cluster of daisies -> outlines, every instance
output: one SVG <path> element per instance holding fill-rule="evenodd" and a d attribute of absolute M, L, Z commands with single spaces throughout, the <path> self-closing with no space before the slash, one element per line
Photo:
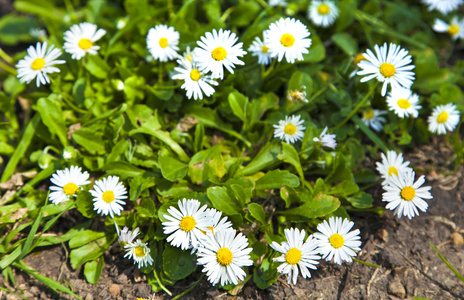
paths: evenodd
<path fill-rule="evenodd" d="M 452 39 L 456 40 L 459 39 L 464 39 L 464 18 L 459 19 L 458 16 L 455 15 L 450 17 L 449 23 L 448 23 L 441 19 L 436 19 L 432 28 L 437 32 L 442 33 L 446 33 L 450 35 Z M 453 11 L 457 10 L 460 5 L 464 4 L 464 0 L 449 0 L 445 1 L 431 0 L 423 0 L 423 2 L 428 5 L 428 10 L 437 10 L 439 11 L 448 18 L 448 14 Z"/>

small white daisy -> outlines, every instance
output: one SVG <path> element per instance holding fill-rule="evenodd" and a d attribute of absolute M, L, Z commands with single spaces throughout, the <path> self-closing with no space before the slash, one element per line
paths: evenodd
<path fill-rule="evenodd" d="M 387 97 L 387 104 L 391 111 L 393 111 L 400 118 L 410 117 L 410 114 L 413 118 L 417 118 L 419 114 L 418 110 L 423 107 L 417 103 L 419 103 L 419 96 L 411 91 L 410 89 L 406 88 L 395 88 L 391 91 L 390 91 Z"/>
<path fill-rule="evenodd" d="M 222 212 L 217 210 L 213 208 L 208 208 L 205 212 L 209 215 L 208 217 L 211 221 L 210 226 L 207 226 L 206 229 L 200 231 L 205 235 L 199 239 L 197 244 L 192 244 L 192 254 L 196 252 L 199 247 L 207 247 L 204 243 L 206 239 L 206 235 L 209 233 L 216 234 L 217 232 L 225 230 L 232 227 L 232 223 L 228 220 L 227 216 L 222 218 Z"/>
<path fill-rule="evenodd" d="M 285 1 L 287 0 L 269 0 L 268 3 L 269 6 L 274 7 L 278 6 L 285 7 L 289 4 Z"/>
<path fill-rule="evenodd" d="M 110 214 L 111 218 L 113 218 L 114 214 L 119 215 L 123 209 L 122 205 L 126 204 L 122 200 L 127 198 L 127 192 L 125 186 L 119 182 L 119 177 L 115 176 L 110 176 L 99 181 L 98 179 L 95 183 L 92 190 L 90 192 L 93 197 L 94 205 L 94 210 L 96 210 L 98 214 L 106 215 Z"/>
<path fill-rule="evenodd" d="M 362 70 L 358 71 L 356 75 L 368 75 L 361 79 L 361 82 L 365 82 L 377 77 L 378 82 L 383 82 L 381 95 L 385 96 L 388 84 L 391 84 L 392 89 L 401 87 L 410 88 L 415 78 L 415 73 L 410 71 L 416 67 L 412 63 L 411 55 L 407 55 L 408 51 L 395 44 L 391 43 L 389 49 L 386 43 L 381 47 L 375 44 L 375 55 L 369 48 L 363 55 L 365 59 L 360 61 L 358 65 Z"/>
<path fill-rule="evenodd" d="M 172 27 L 163 24 L 161 25 L 157 25 L 149 30 L 146 41 L 147 43 L 147 47 L 149 51 L 155 60 L 160 60 L 161 62 L 165 62 L 176 59 L 178 55 L 177 51 L 179 50 L 178 45 L 180 36 L 178 32 Z"/>
<path fill-rule="evenodd" d="M 351 228 L 354 226 L 354 222 L 338 217 L 330 217 L 329 222 L 325 220 L 316 227 L 319 232 L 314 233 L 314 237 L 317 239 L 318 251 L 326 261 L 331 261 L 333 257 L 335 263 L 340 264 L 344 261 L 348 262 L 352 262 L 352 257 L 357 255 L 355 251 L 361 251 L 360 231 L 357 229 L 350 232 Z"/>
<path fill-rule="evenodd" d="M 255 39 L 248 49 L 248 51 L 252 53 L 252 56 L 258 56 L 258 64 L 267 65 L 271 62 L 272 59 L 269 52 L 269 47 L 268 47 L 263 43 L 259 37 L 256 37 Z"/>
<path fill-rule="evenodd" d="M 327 134 L 328 128 L 329 127 L 325 127 L 320 136 L 321 137 L 317 137 L 313 138 L 313 141 L 322 143 L 323 146 L 326 147 L 334 149 L 336 148 L 337 144 L 336 139 L 335 141 L 336 135 L 334 134 Z"/>
<path fill-rule="evenodd" d="M 387 184 L 387 180 L 394 175 L 399 176 L 399 174 L 403 173 L 407 171 L 411 171 L 413 170 L 409 167 L 410 161 L 403 161 L 403 157 L 402 153 L 398 154 L 392 150 L 388 150 L 386 157 L 384 153 L 381 153 L 382 162 L 376 162 L 377 167 L 376 168 L 379 172 L 381 176 L 384 180 L 381 185 Z"/>
<path fill-rule="evenodd" d="M 464 19 L 463 19 L 459 21 L 458 17 L 456 16 L 451 19 L 450 25 L 440 19 L 436 19 L 433 28 L 434 31 L 442 33 L 447 32 L 451 37 L 455 40 L 459 39 L 457 38 L 464 39 Z"/>
<path fill-rule="evenodd" d="M 430 115 L 428 119 L 429 127 L 429 131 L 433 133 L 444 134 L 448 131 L 453 131 L 456 127 L 460 120 L 460 113 L 455 105 L 450 103 L 451 104 L 442 105 L 435 107 L 433 111 L 431 117 Z"/>
<path fill-rule="evenodd" d="M 70 29 L 64 33 L 64 38 L 65 42 L 63 46 L 64 51 L 71 54 L 71 58 L 79 60 L 87 54 L 93 55 L 97 54 L 100 47 L 94 44 L 107 33 L 104 29 L 97 29 L 97 25 L 85 22 L 84 22 L 82 23 L 73 25 Z"/>
<path fill-rule="evenodd" d="M 38 87 L 41 85 L 49 84 L 50 80 L 47 74 L 50 73 L 60 72 L 60 70 L 52 65 L 58 64 L 64 64 L 65 60 L 55 60 L 63 53 L 58 49 L 57 49 L 52 45 L 47 50 L 47 42 L 42 43 L 38 42 L 35 48 L 31 45 L 27 50 L 27 55 L 23 59 L 19 60 L 16 66 L 18 72 L 17 76 L 20 82 L 30 83 L 36 77 L 36 86 Z"/>
<path fill-rule="evenodd" d="M 29 32 L 30 35 L 35 38 L 39 40 L 45 39 L 47 36 L 47 34 L 45 30 L 43 29 L 35 28 L 31 28 Z"/>
<path fill-rule="evenodd" d="M 133 232 L 130 231 L 128 227 L 124 227 L 122 231 L 119 234 L 119 238 L 118 236 L 120 243 L 121 243 L 125 245 L 129 243 L 132 243 L 135 238 L 139 235 L 139 230 L 138 226 Z"/>
<path fill-rule="evenodd" d="M 435 10 L 435 9 L 441 12 L 442 14 L 447 15 L 448 13 L 457 9 L 459 5 L 463 4 L 464 2 L 463 0 L 422 0 L 423 3 L 429 7 L 426 8 L 430 11 Z"/>
<path fill-rule="evenodd" d="M 82 172 L 81 167 L 71 166 L 70 168 L 66 168 L 63 170 L 57 170 L 52 176 L 50 180 L 54 185 L 49 187 L 50 192 L 49 199 L 52 203 L 56 205 L 69 200 L 72 195 L 74 198 L 81 188 L 81 187 L 90 183 L 89 178 L 89 174 L 86 172 Z"/>
<path fill-rule="evenodd" d="M 372 109 L 370 108 L 366 110 L 363 113 L 362 121 L 368 126 L 372 128 L 372 129 L 376 131 L 381 131 L 383 128 L 383 124 L 381 124 L 386 122 L 386 119 L 382 116 L 388 113 L 387 112 L 382 110 Z"/>
<path fill-rule="evenodd" d="M 183 54 L 183 58 L 188 60 L 188 61 L 192 62 L 194 55 L 194 51 L 191 51 L 190 46 L 187 46 L 185 52 Z"/>
<path fill-rule="evenodd" d="M 139 269 L 145 267 L 143 266 L 147 266 L 152 265 L 153 261 L 154 261 L 150 254 L 149 254 L 151 250 L 148 248 L 147 243 L 143 243 L 139 238 L 135 243 L 130 242 L 126 245 L 123 247 L 126 249 L 126 253 L 124 257 L 128 257 L 128 259 L 133 258 L 134 262 L 134 264 L 137 263 Z"/>
<path fill-rule="evenodd" d="M 278 273 L 288 274 L 288 284 L 292 281 L 296 286 L 299 269 L 304 279 L 305 278 L 312 278 L 309 269 L 317 270 L 316 266 L 320 257 L 318 254 L 316 241 L 311 234 L 304 243 L 305 234 L 306 234 L 304 230 L 298 231 L 300 230 L 292 228 L 290 229 L 285 229 L 284 232 L 287 240 L 280 245 L 273 241 L 270 247 L 283 254 L 283 255 L 272 260 L 283 263 L 277 269 Z"/>
<path fill-rule="evenodd" d="M 298 89 L 294 90 L 288 90 L 287 94 L 287 98 L 289 101 L 296 102 L 302 102 L 307 103 L 310 101 L 305 97 L 307 96 L 306 91 L 306 87 L 304 86 L 302 86 Z"/>
<path fill-rule="evenodd" d="M 339 15 L 339 11 L 336 5 L 333 1 L 329 0 L 323 0 L 319 1 L 312 1 L 308 9 L 308 17 L 315 25 L 323 27 L 327 27 L 333 24 L 338 16 Z"/>
<path fill-rule="evenodd" d="M 216 234 L 208 233 L 203 247 L 199 248 L 197 253 L 198 257 L 197 261 L 199 265 L 204 265 L 203 271 L 208 277 L 213 286 L 218 283 L 222 286 L 232 283 L 237 285 L 239 280 L 243 280 L 246 274 L 241 267 L 246 266 L 250 266 L 253 264 L 249 254 L 253 248 L 247 248 L 248 244 L 247 238 L 240 233 L 236 235 L 236 230 L 229 228 L 224 230 L 214 233 Z"/>
<path fill-rule="evenodd" d="M 412 219 L 415 215 L 419 215 L 418 207 L 423 212 L 427 211 L 428 205 L 423 199 L 432 199 L 433 197 L 430 192 L 431 187 L 421 187 L 425 182 L 425 176 L 421 176 L 415 183 L 415 171 L 408 171 L 399 174 L 399 176 L 394 175 L 388 179 L 387 184 L 383 186 L 384 192 L 382 196 L 382 201 L 389 202 L 386 206 L 387 209 L 394 210 L 394 215 L 398 215 L 400 219 L 403 215 Z"/>
<path fill-rule="evenodd" d="M 235 33 L 232 33 L 228 30 L 220 29 L 218 33 L 214 28 L 212 32 L 208 32 L 203 36 L 201 37 L 201 41 L 196 41 L 200 48 L 195 48 L 195 58 L 201 70 L 205 72 L 212 72 L 212 77 L 223 79 L 224 73 L 224 66 L 229 72 L 234 73 L 233 68 L 237 65 L 244 65 L 244 62 L 237 58 L 244 56 L 247 52 L 242 49 L 243 43 L 236 43 L 238 39 Z"/>
<path fill-rule="evenodd" d="M 269 49 L 269 53 L 272 58 L 276 57 L 280 63 L 284 55 L 288 63 L 293 63 L 297 60 L 303 60 L 303 54 L 309 53 L 308 49 L 311 44 L 310 33 L 305 25 L 301 22 L 293 18 L 281 18 L 281 19 L 271 24 L 268 30 L 265 31 L 264 36 L 264 43 Z"/>
<path fill-rule="evenodd" d="M 296 116 L 294 115 L 290 117 L 286 115 L 285 120 L 280 120 L 278 125 L 272 125 L 275 129 L 274 133 L 274 137 L 280 138 L 281 140 L 285 140 L 286 143 L 295 143 L 303 138 L 304 134 L 305 127 L 303 126 L 304 120 L 300 120 L 300 115 Z"/>

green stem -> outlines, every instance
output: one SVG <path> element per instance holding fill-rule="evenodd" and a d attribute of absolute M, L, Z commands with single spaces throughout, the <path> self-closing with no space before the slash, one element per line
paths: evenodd
<path fill-rule="evenodd" d="M 156 270 L 153 270 L 153 271 L 155 278 L 156 279 L 158 284 L 160 285 L 161 289 L 162 289 L 170 296 L 172 296 L 172 294 L 162 283 L 157 274 Z"/>
<path fill-rule="evenodd" d="M 1 58 L 7 62 L 8 64 L 12 64 L 14 63 L 14 59 L 10 56 L 2 49 L 0 47 L 0 58 Z"/>
<path fill-rule="evenodd" d="M 435 246 L 431 243 L 430 244 L 433 249 L 437 254 L 439 257 L 448 267 L 463 283 L 464 281 L 464 277 L 448 262 L 441 254 Z"/>
<path fill-rule="evenodd" d="M 17 74 L 17 73 L 16 69 L 13 68 L 7 64 L 0 60 L 0 68 L 10 73 L 11 74 L 16 76 Z"/>
<path fill-rule="evenodd" d="M 381 266 L 375 264 L 369 263 L 355 258 L 351 258 L 353 259 L 353 261 L 369 266 L 377 268 L 381 268 Z"/>
<path fill-rule="evenodd" d="M 274 66 L 275 67 L 277 63 L 277 59 L 273 59 L 273 61 L 270 67 L 263 73 L 262 78 L 263 80 L 267 78 L 266 77 L 270 75 L 270 73 L 274 70 Z"/>
<path fill-rule="evenodd" d="M 159 83 L 163 82 L 163 65 L 165 65 L 161 62 L 159 62 L 158 73 L 158 81 Z"/>
<path fill-rule="evenodd" d="M 223 14 L 220 19 L 223 22 L 227 21 L 226 20 L 233 11 L 234 9 L 234 7 L 231 7 L 227 9 Z"/>
<path fill-rule="evenodd" d="M 197 286 L 198 284 L 203 278 L 205 274 L 206 273 L 202 273 L 201 277 L 189 288 L 180 294 L 171 299 L 172 300 L 176 300 L 180 298 L 189 292 Z"/>

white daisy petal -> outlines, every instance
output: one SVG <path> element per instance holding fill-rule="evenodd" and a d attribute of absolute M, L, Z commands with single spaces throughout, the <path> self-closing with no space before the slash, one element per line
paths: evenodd
<path fill-rule="evenodd" d="M 319 1 L 313 0 L 308 9 L 308 17 L 315 25 L 323 27 L 327 27 L 333 24 L 338 16 L 339 15 L 339 11 L 336 5 L 333 1 L 329 0 L 323 0 Z"/>
<path fill-rule="evenodd" d="M 178 55 L 177 51 L 179 50 L 178 45 L 180 36 L 178 32 L 172 27 L 163 24 L 161 25 L 157 25 L 149 30 L 146 41 L 147 43 L 147 47 L 149 51 L 155 60 L 160 60 L 161 62 L 165 62 L 176 59 Z"/>
<path fill-rule="evenodd" d="M 125 187 L 119 181 L 119 177 L 115 176 L 110 176 L 99 181 L 98 179 L 95 183 L 92 190 L 90 192 L 94 198 L 94 210 L 96 210 L 98 214 L 106 215 L 110 214 L 113 219 L 114 214 L 119 215 L 124 208 L 120 205 L 125 205 L 123 199 L 127 199 L 127 192 Z"/>
<path fill-rule="evenodd" d="M 407 166 L 411 163 L 409 161 L 403 162 L 403 157 L 402 153 L 398 154 L 393 150 L 388 151 L 386 157 L 384 153 L 381 154 L 382 162 L 376 162 L 377 169 L 384 180 L 381 185 L 386 185 L 388 179 L 392 178 L 393 175 L 398 175 L 407 171 L 412 171 L 412 169 Z"/>
<path fill-rule="evenodd" d="M 185 58 L 181 58 L 177 60 L 179 66 L 174 68 L 175 73 L 172 77 L 172 79 L 177 80 L 183 80 L 184 82 L 181 88 L 186 90 L 186 95 L 190 100 L 193 95 L 194 100 L 200 99 L 201 101 L 203 98 L 203 94 L 208 97 L 212 95 L 215 91 L 212 86 L 217 86 L 218 82 L 204 72 L 200 71 L 195 60 L 195 55 L 190 60 Z"/>
<path fill-rule="evenodd" d="M 460 113 L 455 105 L 450 103 L 451 104 L 441 105 L 434 108 L 432 114 L 428 119 L 429 127 L 428 127 L 430 132 L 440 134 L 445 134 L 449 131 L 453 131 L 459 123 L 460 119 Z"/>
<path fill-rule="evenodd" d="M 274 133 L 274 137 L 280 138 L 281 140 L 285 140 L 286 143 L 290 144 L 300 140 L 303 138 L 304 134 L 305 127 L 303 126 L 304 120 L 300 120 L 300 115 L 296 116 L 294 115 L 290 117 L 286 115 L 285 120 L 281 120 L 278 125 L 272 125 L 275 129 Z"/>
<path fill-rule="evenodd" d="M 148 248 L 147 243 L 143 243 L 139 238 L 135 243 L 131 242 L 129 242 L 123 247 L 126 249 L 126 253 L 124 257 L 128 257 L 128 259 L 133 258 L 134 260 L 134 264 L 137 263 L 139 269 L 145 266 L 147 266 L 152 265 L 153 261 L 154 261 L 150 254 L 150 248 Z"/>
<path fill-rule="evenodd" d="M 450 12 L 456 10 L 459 6 L 460 5 L 464 4 L 464 0 L 422 0 L 422 3 L 424 3 L 429 11 L 436 10 L 440 11 L 442 14 L 446 15 Z"/>
<path fill-rule="evenodd" d="M 56 205 L 69 200 L 71 196 L 76 197 L 82 186 L 86 185 L 90 183 L 90 181 L 88 181 L 89 175 L 87 172 L 82 172 L 81 167 L 72 166 L 63 170 L 57 170 L 55 174 L 52 175 L 51 182 L 56 186 L 50 186 L 50 191 L 52 191 L 49 196 L 51 202 Z"/>
<path fill-rule="evenodd" d="M 78 60 L 88 54 L 91 55 L 95 55 L 100 48 L 100 47 L 94 44 L 107 32 L 103 29 L 97 29 L 97 25 L 85 22 L 84 22 L 82 23 L 73 25 L 70 29 L 64 33 L 64 38 L 65 42 L 63 46 L 64 51 L 71 54 L 71 58 Z"/>

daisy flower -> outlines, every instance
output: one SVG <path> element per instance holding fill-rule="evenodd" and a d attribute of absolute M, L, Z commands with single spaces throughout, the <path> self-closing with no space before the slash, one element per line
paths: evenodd
<path fill-rule="evenodd" d="M 164 232 L 164 234 L 169 235 L 166 241 L 175 247 L 179 247 L 183 250 L 186 250 L 200 244 L 200 239 L 204 238 L 204 232 L 209 229 L 207 228 L 212 226 L 212 222 L 209 211 L 206 211 L 207 206 L 206 204 L 200 208 L 200 202 L 195 199 L 190 199 L 188 200 L 184 198 L 183 201 L 179 200 L 178 203 L 179 210 L 171 206 L 168 210 L 169 215 L 163 215 L 168 221 L 162 223 Z"/>
<path fill-rule="evenodd" d="M 191 52 L 190 46 L 187 46 L 185 52 L 183 54 L 183 58 L 188 60 L 188 61 L 192 62 L 194 56 L 194 52 L 192 50 Z"/>
<path fill-rule="evenodd" d="M 410 117 L 410 114 L 413 118 L 417 118 L 419 114 L 418 110 L 422 108 L 422 106 L 418 104 L 419 100 L 419 96 L 413 93 L 410 89 L 406 88 L 396 88 L 389 92 L 387 99 L 387 104 L 391 111 L 395 112 L 395 114 L 400 118 Z"/>
<path fill-rule="evenodd" d="M 327 27 L 333 24 L 338 16 L 339 15 L 339 11 L 336 5 L 333 1 L 327 0 L 323 0 L 319 1 L 312 1 L 308 9 L 308 17 L 315 25 L 323 27 Z"/>
<path fill-rule="evenodd" d="M 353 59 L 353 63 L 355 67 L 355 68 L 349 75 L 350 79 L 351 78 L 357 75 L 358 70 L 359 70 L 358 66 L 359 62 L 367 59 L 362 55 L 364 54 L 358 53 Z"/>
<path fill-rule="evenodd" d="M 149 254 L 151 250 L 148 248 L 147 243 L 142 243 L 141 239 L 136 239 L 138 240 L 134 243 L 131 242 L 124 246 L 125 250 L 126 248 L 126 253 L 124 257 L 128 257 L 128 259 L 133 258 L 134 262 L 134 264 L 137 263 L 139 269 L 145 267 L 143 266 L 147 266 L 152 265 L 153 261 L 154 261 L 150 254 Z"/>
<path fill-rule="evenodd" d="M 310 101 L 305 97 L 307 96 L 306 91 L 306 87 L 304 86 L 302 86 L 298 89 L 292 90 L 288 90 L 287 94 L 287 98 L 289 101 L 296 102 L 303 102 L 307 103 Z"/>
<path fill-rule="evenodd" d="M 60 70 L 52 65 L 59 64 L 64 64 L 65 60 L 55 60 L 63 53 L 58 49 L 54 48 L 54 44 L 49 47 L 51 48 L 47 48 L 47 42 L 42 43 L 38 42 L 35 48 L 31 45 L 27 50 L 27 55 L 23 59 L 19 60 L 16 66 L 18 74 L 19 81 L 29 83 L 35 78 L 37 87 L 51 82 L 47 74 L 50 73 L 60 72 Z"/>
<path fill-rule="evenodd" d="M 71 26 L 70 30 L 66 31 L 64 34 L 64 38 L 65 42 L 63 46 L 64 51 L 71 54 L 71 58 L 79 60 L 87 54 L 95 55 L 100 48 L 101 47 L 94 44 L 107 32 L 103 29 L 97 29 L 97 25 L 85 22 L 82 23 Z"/>
<path fill-rule="evenodd" d="M 135 238 L 139 235 L 139 230 L 138 226 L 133 232 L 130 231 L 128 227 L 124 227 L 122 231 L 119 233 L 119 237 L 118 237 L 120 242 L 125 245 L 129 243 L 132 243 Z"/>
<path fill-rule="evenodd" d="M 199 265 L 204 265 L 203 271 L 208 277 L 213 286 L 218 283 L 222 286 L 232 283 L 237 285 L 239 280 L 243 280 L 246 274 L 241 267 L 246 266 L 250 266 L 253 264 L 249 254 L 253 248 L 247 248 L 248 244 L 247 238 L 240 233 L 236 235 L 236 231 L 230 228 L 218 232 L 214 234 L 208 233 L 203 247 L 198 249 L 198 258 L 197 260 Z"/>
<path fill-rule="evenodd" d="M 52 203 L 56 205 L 60 203 L 65 202 L 69 200 L 71 196 L 76 196 L 81 187 L 90 183 L 89 178 L 89 174 L 86 172 L 82 172 L 81 167 L 71 166 L 70 168 L 66 168 L 63 170 L 57 170 L 52 176 L 50 180 L 54 185 L 49 187 L 50 193 L 49 198 Z"/>
<path fill-rule="evenodd" d="M 232 223 L 225 217 L 221 218 L 222 216 L 222 212 L 217 210 L 213 208 L 208 208 L 205 212 L 209 215 L 208 217 L 211 221 L 211 226 L 208 226 L 203 230 L 200 231 L 205 235 L 199 239 L 197 244 L 192 244 L 192 254 L 196 252 L 199 247 L 206 247 L 204 243 L 206 239 L 206 235 L 209 233 L 216 234 L 217 232 L 225 230 L 232 227 Z"/>
<path fill-rule="evenodd" d="M 402 153 L 398 154 L 394 150 L 389 150 L 386 155 L 383 153 L 381 154 L 382 162 L 376 162 L 377 167 L 376 168 L 379 172 L 381 176 L 384 180 L 381 185 L 387 184 L 387 180 L 394 175 L 399 176 L 399 174 L 408 171 L 412 171 L 412 168 L 408 167 L 410 163 L 409 161 L 404 162 Z"/>
<path fill-rule="evenodd" d="M 319 232 L 314 233 L 314 237 L 317 239 L 318 251 L 326 261 L 331 261 L 333 258 L 335 263 L 342 264 L 342 261 L 352 262 L 352 257 L 357 255 L 355 251 L 361 251 L 360 231 L 357 229 L 350 232 L 350 229 L 354 226 L 354 222 L 338 217 L 330 217 L 329 222 L 325 220 L 316 227 Z"/>
<path fill-rule="evenodd" d="M 30 35 L 35 38 L 39 40 L 45 39 L 47 36 L 47 34 L 45 30 L 44 29 L 36 28 L 31 28 L 29 32 Z"/>
<path fill-rule="evenodd" d="M 280 245 L 273 241 L 270 247 L 283 254 L 283 255 L 272 260 L 283 263 L 277 269 L 278 273 L 288 274 L 288 284 L 292 281 L 296 286 L 299 269 L 304 279 L 305 278 L 312 278 L 309 269 L 316 270 L 316 266 L 320 257 L 318 254 L 316 242 L 311 234 L 304 243 L 305 233 L 304 229 L 300 231 L 297 229 L 292 228 L 290 229 L 285 229 L 284 232 L 287 240 Z"/>
<path fill-rule="evenodd" d="M 326 147 L 334 149 L 336 148 L 337 144 L 336 139 L 335 141 L 336 135 L 334 134 L 327 134 L 328 128 L 329 127 L 325 127 L 325 128 L 321 134 L 320 137 L 316 137 L 312 140 L 315 142 L 319 142 L 322 143 L 323 146 Z"/>
<path fill-rule="evenodd" d="M 166 62 L 169 60 L 177 59 L 178 55 L 177 51 L 180 49 L 177 46 L 179 42 L 179 33 L 175 31 L 173 27 L 169 27 L 163 24 L 164 25 L 157 25 L 149 30 L 146 41 L 147 43 L 147 47 L 153 58 L 162 62 Z"/>
<path fill-rule="evenodd" d="M 119 215 L 123 209 L 122 205 L 126 204 L 122 200 L 127 198 L 127 192 L 125 186 L 119 182 L 119 177 L 115 176 L 110 176 L 99 181 L 98 179 L 95 183 L 92 190 L 90 192 L 93 197 L 94 205 L 94 210 L 96 210 L 98 214 L 106 215 L 110 214 L 113 219 L 114 214 Z"/>
<path fill-rule="evenodd" d="M 203 93 L 208 97 L 212 95 L 215 91 L 212 86 L 217 86 L 218 82 L 214 80 L 210 76 L 199 70 L 197 63 L 193 60 L 189 61 L 188 59 L 182 58 L 177 60 L 179 66 L 174 68 L 176 74 L 172 76 L 172 79 L 183 80 L 184 82 L 181 88 L 186 90 L 186 94 L 189 99 L 191 99 L 193 95 L 194 100 L 203 99 Z"/>
<path fill-rule="evenodd" d="M 394 210 L 394 215 L 398 215 L 398 219 L 404 215 L 412 219 L 414 216 L 419 215 L 418 209 L 425 213 L 429 205 L 423 199 L 431 199 L 433 198 L 430 192 L 431 187 L 421 187 L 425 182 L 425 176 L 421 176 L 415 183 L 415 171 L 407 171 L 409 172 L 400 173 L 399 176 L 394 175 L 388 179 L 387 184 L 383 186 L 384 192 L 382 196 L 382 201 L 389 202 L 386 206 L 387 209 Z"/>
<path fill-rule="evenodd" d="M 429 131 L 433 133 L 444 134 L 448 131 L 453 131 L 456 127 L 460 120 L 460 114 L 457 108 L 454 104 L 445 104 L 447 105 L 442 105 L 435 107 L 433 111 L 431 117 L 430 115 L 428 119 L 429 127 Z"/>
<path fill-rule="evenodd" d="M 446 32 L 455 40 L 459 39 L 464 39 L 464 18 L 460 21 L 459 21 L 457 16 L 456 16 L 451 19 L 450 25 L 440 19 L 436 19 L 434 24 L 433 26 L 433 30 L 441 33 Z"/>
<path fill-rule="evenodd" d="M 386 119 L 382 116 L 386 114 L 387 114 L 387 112 L 382 110 L 372 109 L 368 108 L 370 109 L 365 110 L 363 113 L 362 121 L 368 126 L 372 128 L 373 130 L 378 131 L 382 130 L 383 128 L 383 124 L 381 124 L 386 122 Z"/>
<path fill-rule="evenodd" d="M 375 44 L 375 55 L 369 48 L 363 55 L 365 59 L 360 61 L 358 65 L 362 70 L 358 71 L 356 75 L 368 75 L 361 79 L 361 82 L 365 82 L 377 77 L 378 82 L 383 82 L 382 93 L 381 91 L 382 96 L 385 96 L 388 84 L 391 84 L 392 89 L 400 87 L 410 88 L 415 78 L 415 73 L 410 71 L 416 67 L 412 63 L 411 55 L 407 55 L 408 51 L 395 44 L 391 43 L 389 49 L 386 43 L 381 47 Z"/>
<path fill-rule="evenodd" d="M 268 3 L 269 6 L 274 7 L 278 6 L 285 7 L 289 4 L 285 1 L 287 0 L 269 0 Z"/>
<path fill-rule="evenodd" d="M 268 47 L 263 43 L 259 37 L 256 37 L 255 39 L 248 49 L 248 51 L 252 53 L 252 56 L 258 56 L 258 64 L 267 65 L 271 62 L 272 59 L 269 52 L 269 47 Z"/>
<path fill-rule="evenodd" d="M 274 137 L 280 138 L 281 140 L 285 140 L 286 143 L 295 143 L 303 138 L 304 134 L 305 127 L 303 126 L 304 120 L 300 120 L 300 115 L 296 116 L 294 115 L 290 117 L 286 115 L 285 120 L 281 120 L 278 125 L 272 125 L 275 129 L 274 133 Z"/>
<path fill-rule="evenodd" d="M 298 20 L 291 18 L 281 18 L 281 19 L 271 24 L 268 30 L 265 31 L 264 38 L 264 43 L 269 49 L 269 53 L 272 58 L 277 57 L 278 61 L 280 62 L 284 56 L 289 63 L 293 63 L 297 60 L 303 60 L 303 54 L 309 53 L 308 49 L 311 45 L 310 33 L 305 25 Z"/>
<path fill-rule="evenodd" d="M 442 14 L 447 15 L 448 13 L 457 9 L 459 5 L 463 4 L 464 2 L 463 0 L 422 0 L 422 4 L 423 3 L 429 7 L 426 8 L 430 11 L 435 10 L 435 9 L 441 12 Z"/>

